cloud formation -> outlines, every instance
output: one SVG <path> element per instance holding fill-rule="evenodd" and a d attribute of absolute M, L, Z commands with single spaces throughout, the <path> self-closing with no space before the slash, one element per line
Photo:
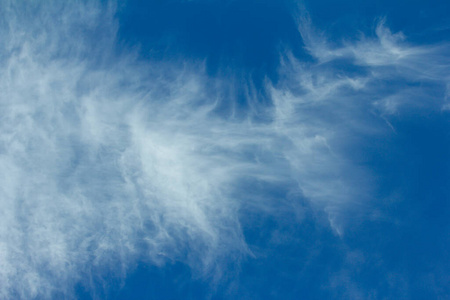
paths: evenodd
<path fill-rule="evenodd" d="M 113 5 L 87 1 L 82 4 L 20 4 L 10 1 L 1 8 L 0 89 L 0 179 L 0 298 L 73 297 L 75 285 L 81 281 L 85 287 L 98 285 L 106 272 L 123 279 L 139 260 L 159 266 L 175 261 L 186 263 L 199 275 L 219 278 L 227 263 L 253 255 L 242 232 L 240 217 L 243 212 L 253 210 L 273 213 L 290 205 L 289 201 L 310 201 L 312 205 L 327 212 L 330 223 L 338 235 L 344 234 L 347 211 L 362 208 L 369 199 L 373 183 L 370 172 L 353 161 L 349 152 L 356 145 L 352 138 L 359 135 L 375 135 L 388 131 L 386 115 L 398 113 L 402 106 L 429 105 L 430 98 L 442 108 L 447 104 L 440 100 L 448 96 L 448 60 L 444 55 L 447 45 L 420 47 L 408 45 L 401 34 L 392 34 L 382 21 L 376 28 L 376 37 L 344 43 L 342 47 L 333 48 L 313 30 L 310 22 L 300 24 L 300 31 L 313 61 L 301 62 L 290 54 L 281 54 L 280 82 L 266 84 L 272 103 L 268 105 L 249 96 L 249 109 L 238 118 L 219 109 L 235 99 L 222 97 L 231 83 L 224 79 L 213 79 L 206 76 L 201 63 L 187 63 L 181 66 L 165 61 L 148 63 L 139 60 L 136 54 L 118 49 L 116 40 L 117 22 Z M 296 200 L 277 199 L 253 187 L 257 183 L 299 194 Z M 347 60 L 356 70 L 341 68 L 339 62 Z M 386 83 L 393 80 L 399 83 L 388 87 Z M 432 91 L 434 87 L 442 88 L 442 93 Z"/>

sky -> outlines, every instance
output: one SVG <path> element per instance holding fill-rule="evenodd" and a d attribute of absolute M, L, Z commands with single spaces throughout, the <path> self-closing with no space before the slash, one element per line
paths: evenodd
<path fill-rule="evenodd" d="M 0 11 L 0 299 L 449 299 L 450 291 L 450 4 L 445 1 L 228 0 L 26 1 L 1 0 Z"/>

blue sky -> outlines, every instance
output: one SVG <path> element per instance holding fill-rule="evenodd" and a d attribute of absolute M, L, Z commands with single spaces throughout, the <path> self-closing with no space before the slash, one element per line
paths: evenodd
<path fill-rule="evenodd" d="M 450 182 L 450 43 L 450 5 L 443 1 L 277 1 L 187 0 L 110 2 L 89 0 L 62 2 L 3 1 L 0 7 L 0 179 L 0 299 L 445 299 L 450 297 Z"/>

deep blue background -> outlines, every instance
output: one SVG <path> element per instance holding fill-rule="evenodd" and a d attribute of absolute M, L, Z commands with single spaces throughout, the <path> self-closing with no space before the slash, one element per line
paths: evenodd
<path fill-rule="evenodd" d="M 351 147 L 349 157 L 355 164 L 370 169 L 376 176 L 376 187 L 368 211 L 380 217 L 349 218 L 345 236 L 340 237 L 329 227 L 325 213 L 316 210 L 300 197 L 296 200 L 304 212 L 304 218 L 299 222 L 294 214 L 286 213 L 281 219 L 264 213 L 242 216 L 243 231 L 250 248 L 261 255 L 256 258 L 247 258 L 241 263 L 240 272 L 214 286 L 206 279 L 194 278 L 187 266 L 177 263 L 160 268 L 143 263 L 127 278 L 122 287 L 112 279 L 98 296 L 114 299 L 201 299 L 211 297 L 215 299 L 345 299 L 361 297 L 365 299 L 372 295 L 373 299 L 431 299 L 450 295 L 450 264 L 449 189 L 450 169 L 449 157 L 450 149 L 449 113 L 432 107 L 424 110 L 411 110 L 400 116 L 391 116 L 390 121 L 397 131 L 380 136 L 357 136 L 358 144 Z M 207 1 L 149 1 L 138 0 L 129 2 L 119 9 L 119 45 L 125 49 L 139 48 L 140 60 L 168 60 L 182 64 L 184 60 L 205 61 L 208 75 L 242 78 L 242 89 L 250 80 L 265 98 L 269 97 L 263 89 L 264 77 L 277 82 L 280 52 L 288 48 L 301 60 L 312 60 L 305 50 L 297 27 L 296 16 L 306 9 L 314 25 L 336 44 L 358 38 L 361 33 L 372 37 L 378 20 L 386 16 L 387 26 L 394 32 L 403 31 L 411 43 L 420 44 L 443 43 L 450 38 L 450 1 L 307 1 L 300 5 L 290 1 L 277 0 Z M 80 286 L 78 290 L 80 298 L 91 298 Z M 274 233 L 283 241 L 275 244 L 271 243 Z M 243 97 L 238 82 L 236 98 Z M 276 195 L 276 191 L 267 191 L 277 197 L 289 197 L 289 195 Z"/>

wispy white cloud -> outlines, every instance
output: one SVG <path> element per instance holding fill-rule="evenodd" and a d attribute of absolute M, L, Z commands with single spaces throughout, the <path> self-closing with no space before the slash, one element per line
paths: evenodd
<path fill-rule="evenodd" d="M 335 75 L 345 73 L 349 66 L 361 68 L 360 73 L 347 79 L 365 88 L 364 91 L 370 92 L 372 97 L 381 98 L 374 102 L 384 107 L 387 114 L 396 112 L 395 107 L 399 107 L 404 100 L 410 106 L 431 106 L 442 105 L 442 97 L 449 78 L 449 67 L 450 61 L 447 54 L 450 46 L 447 42 L 436 45 L 413 45 L 407 42 L 407 38 L 402 32 L 394 33 L 386 26 L 386 19 L 381 19 L 374 30 L 376 37 L 368 37 L 361 34 L 360 40 L 342 40 L 333 44 L 329 42 L 325 34 L 312 27 L 311 22 L 308 16 L 303 16 L 299 22 L 299 28 L 305 44 L 305 48 L 317 61 L 318 65 L 325 65 L 324 68 Z M 423 95 L 412 100 L 404 96 L 405 91 L 411 91 L 411 95 L 418 92 Z M 347 64 L 343 69 L 337 68 L 331 63 L 343 61 Z M 343 81 L 335 79 L 327 84 L 337 84 Z M 433 92 L 426 89 L 432 86 Z"/>
<path fill-rule="evenodd" d="M 448 79 L 447 70 L 438 64 L 447 62 L 439 47 L 417 47 L 403 44 L 404 37 L 392 33 L 382 24 L 377 27 L 377 38 L 360 40 L 337 49 L 329 48 L 323 36 L 318 38 L 310 23 L 302 25 L 301 32 L 307 47 L 318 62 L 301 63 L 288 54 L 280 68 L 281 80 L 276 84 L 266 84 L 274 104 L 261 109 L 250 106 L 245 118 L 227 117 L 219 108 L 221 102 L 233 100 L 221 98 L 224 83 L 205 76 L 200 63 L 176 67 L 167 62 L 145 63 L 136 59 L 133 53 L 117 55 L 115 48 L 116 24 L 113 6 L 87 1 L 82 4 L 19 4 L 7 1 L 1 10 L 0 87 L 0 179 L 0 298 L 18 297 L 26 299 L 59 295 L 72 296 L 74 284 L 81 280 L 86 285 L 100 281 L 106 271 L 123 278 L 137 260 L 143 260 L 159 266 L 174 260 L 189 264 L 197 274 L 220 277 L 225 262 L 236 261 L 251 253 L 242 232 L 239 216 L 245 210 L 274 210 L 270 196 L 252 190 L 250 180 L 295 191 L 329 214 L 331 224 L 338 234 L 344 234 L 346 211 L 370 198 L 371 174 L 351 161 L 347 147 L 355 133 L 373 134 L 384 130 L 370 109 L 377 107 L 385 114 L 397 112 L 400 105 L 408 105 L 403 86 L 380 92 L 379 83 L 398 76 L 407 81 L 425 80 L 438 85 Z M 365 70 L 355 75 L 341 70 L 331 63 L 344 57 Z M 265 121 L 253 119 L 255 111 L 267 113 Z M 211 93 L 209 86 L 217 86 L 217 92 Z"/>

